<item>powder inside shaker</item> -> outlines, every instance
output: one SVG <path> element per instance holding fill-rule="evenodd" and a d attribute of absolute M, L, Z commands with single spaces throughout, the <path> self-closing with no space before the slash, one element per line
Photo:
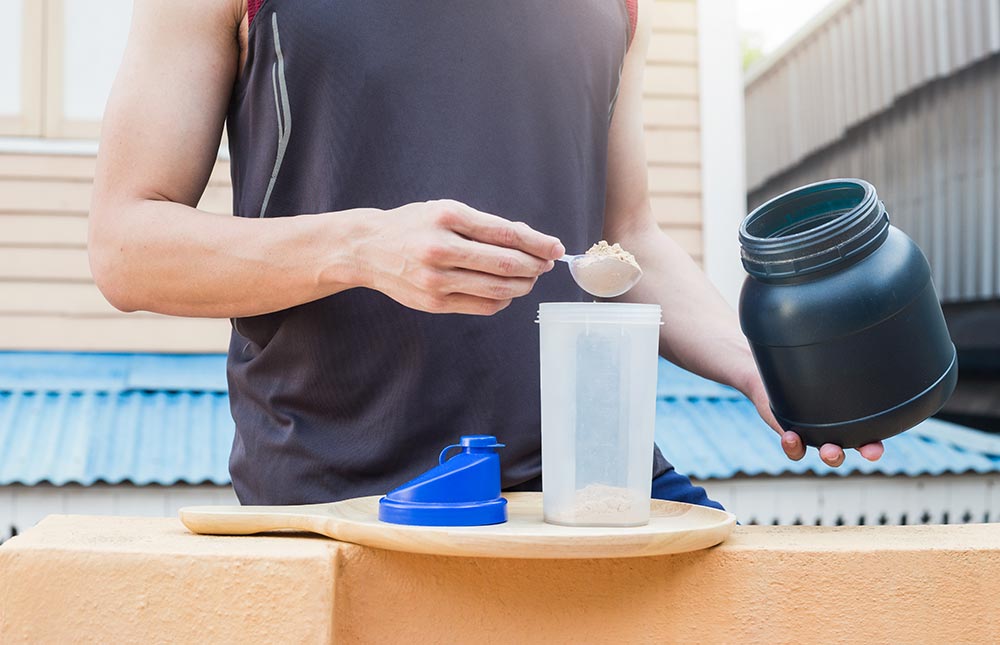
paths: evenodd
<path fill-rule="evenodd" d="M 565 509 L 550 518 L 557 523 L 574 524 L 629 524 L 640 509 L 635 493 L 629 489 L 594 483 L 576 491 L 572 507 Z"/>

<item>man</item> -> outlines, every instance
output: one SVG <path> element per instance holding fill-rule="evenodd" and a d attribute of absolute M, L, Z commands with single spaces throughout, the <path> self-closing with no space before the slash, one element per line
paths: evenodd
<path fill-rule="evenodd" d="M 637 256 L 646 276 L 624 299 L 663 306 L 661 354 L 698 374 L 732 385 L 751 398 L 766 421 L 780 433 L 736 318 L 690 258 L 657 227 L 649 205 L 640 107 L 644 58 L 650 35 L 650 5 L 623 0 L 372 2 L 368 0 L 242 0 L 146 0 L 136 3 L 129 44 L 107 108 L 91 215 L 90 248 L 94 279 L 111 303 L 121 309 L 233 319 L 228 369 L 236 437 L 230 464 L 234 485 L 242 503 L 313 503 L 384 492 L 432 465 L 438 450 L 461 434 L 493 434 L 505 441 L 503 487 L 538 490 L 540 469 L 537 331 L 533 323 L 538 302 L 581 300 L 584 295 L 553 262 L 567 250 L 580 252 L 599 239 L 617 242 Z M 217 217 L 195 209 L 212 167 L 225 121 L 232 158 L 235 218 Z M 653 496 L 714 505 L 656 451 Z M 785 432 L 780 440 L 789 458 L 801 458 L 805 451 L 797 435 Z M 843 450 L 827 444 L 820 453 L 831 466 L 843 462 Z M 880 444 L 860 449 L 870 460 L 881 456 Z"/>

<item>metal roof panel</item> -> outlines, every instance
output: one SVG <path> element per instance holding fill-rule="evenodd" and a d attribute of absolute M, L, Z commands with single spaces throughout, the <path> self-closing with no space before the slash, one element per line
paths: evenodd
<path fill-rule="evenodd" d="M 58 485 L 131 482 L 137 485 L 188 483 L 229 484 L 228 458 L 234 432 L 225 385 L 224 356 L 168 356 L 160 355 L 21 353 L 0 353 L 0 485 L 50 483 Z M 776 476 L 786 474 L 848 475 L 855 472 L 906 475 L 1000 471 L 1000 437 L 933 420 L 887 441 L 886 456 L 874 464 L 851 452 L 839 470 L 825 466 L 812 449 L 804 460 L 795 463 L 784 456 L 776 434 L 759 418 L 753 405 L 735 390 L 700 378 L 661 360 L 659 371 L 656 438 L 665 455 L 680 471 L 700 479 L 722 479 L 737 476 Z"/>
<path fill-rule="evenodd" d="M 869 462 L 854 451 L 849 451 L 843 465 L 833 469 L 821 461 L 815 449 L 809 449 L 805 458 L 797 462 L 789 460 L 783 453 L 776 433 L 761 420 L 753 404 L 734 389 L 714 384 L 699 384 L 700 378 L 661 360 L 656 422 L 656 440 L 664 454 L 680 472 L 701 479 L 722 479 L 738 476 L 805 474 L 846 476 L 854 473 L 916 476 L 923 475 L 1000 472 L 1000 437 L 930 418 L 909 431 L 886 440 L 886 453 L 878 462 Z M 668 394 L 676 381 L 679 392 L 712 392 L 713 396 L 675 396 Z"/>

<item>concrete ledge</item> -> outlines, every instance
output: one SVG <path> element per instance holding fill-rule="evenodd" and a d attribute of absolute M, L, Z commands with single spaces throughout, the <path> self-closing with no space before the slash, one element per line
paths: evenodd
<path fill-rule="evenodd" d="M 740 527 L 725 545 L 699 553 L 651 558 L 593 561 L 519 561 L 420 556 L 371 549 L 307 536 L 211 537 L 191 535 L 175 520 L 53 516 L 0 548 L 0 642 L 85 642 L 480 643 L 581 642 L 594 643 L 733 642 L 993 642 L 1000 631 L 1000 525 L 832 528 L 801 527 Z"/>
<path fill-rule="evenodd" d="M 177 520 L 161 519 L 80 516 L 49 516 L 35 527 L 0 546 L 0 643 L 245 643 L 329 643 L 333 633 L 334 562 L 340 544 L 322 538 L 232 537 L 205 537 L 192 535 Z"/>

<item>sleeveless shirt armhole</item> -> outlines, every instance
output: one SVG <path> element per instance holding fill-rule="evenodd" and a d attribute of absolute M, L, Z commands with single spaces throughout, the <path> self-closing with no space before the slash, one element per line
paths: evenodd
<path fill-rule="evenodd" d="M 248 27 L 253 21 L 254 17 L 259 10 L 264 1 L 265 0 L 247 0 L 247 9 Z"/>
<path fill-rule="evenodd" d="M 628 30 L 627 47 L 630 47 L 635 35 L 637 25 L 638 5 L 638 0 L 625 0 L 625 3 L 628 15 Z"/>

